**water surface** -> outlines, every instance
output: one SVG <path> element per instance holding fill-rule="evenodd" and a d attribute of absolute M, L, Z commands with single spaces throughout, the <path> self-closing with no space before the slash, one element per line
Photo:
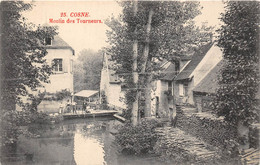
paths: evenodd
<path fill-rule="evenodd" d="M 60 124 L 54 125 L 50 127 L 40 126 L 35 126 L 30 128 L 31 132 L 37 135 L 37 138 L 32 138 L 20 137 L 17 147 L 17 157 L 21 157 L 15 161 L 10 161 L 3 164 L 10 164 L 17 165 L 28 164 L 45 165 L 49 164 L 66 165 L 140 165 L 157 165 L 161 164 L 153 158 L 131 156 L 123 155 L 117 152 L 116 146 L 114 142 L 114 136 L 110 132 L 115 130 L 115 126 L 119 124 L 119 121 L 106 118 L 100 118 L 96 119 L 79 119 L 67 120 Z"/>

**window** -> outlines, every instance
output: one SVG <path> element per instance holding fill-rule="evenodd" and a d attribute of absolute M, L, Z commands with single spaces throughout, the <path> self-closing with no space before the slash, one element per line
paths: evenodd
<path fill-rule="evenodd" d="M 51 38 L 45 38 L 45 45 L 51 45 L 51 40 L 52 42 Z"/>
<path fill-rule="evenodd" d="M 172 90 L 172 82 L 170 80 L 168 83 L 168 91 L 171 96 L 173 95 Z"/>
<path fill-rule="evenodd" d="M 126 83 L 122 83 L 121 86 L 121 91 L 126 91 L 127 89 L 128 88 Z"/>
<path fill-rule="evenodd" d="M 62 72 L 63 71 L 62 60 L 63 59 L 54 59 L 53 62 L 54 63 L 53 66 L 53 70 L 56 72 Z"/>

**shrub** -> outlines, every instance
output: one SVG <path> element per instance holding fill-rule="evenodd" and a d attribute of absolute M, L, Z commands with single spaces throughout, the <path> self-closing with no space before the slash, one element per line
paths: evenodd
<path fill-rule="evenodd" d="M 54 101 L 59 101 L 64 99 L 67 98 L 71 97 L 71 92 L 66 89 L 63 90 L 55 92 L 57 93 L 51 93 L 47 92 L 43 93 L 45 94 L 43 100 Z"/>
<path fill-rule="evenodd" d="M 131 113 L 132 110 L 128 108 L 127 109 L 123 109 L 121 116 L 125 118 L 127 120 L 131 120 L 132 112 Z"/>
<path fill-rule="evenodd" d="M 152 150 L 158 138 L 155 132 L 155 127 L 159 126 L 159 122 L 156 120 L 147 120 L 143 119 L 140 124 L 136 125 L 138 126 L 134 126 L 130 123 L 127 123 L 121 127 L 115 137 L 115 142 L 119 145 L 121 152 L 129 154 L 145 154 Z"/>
<path fill-rule="evenodd" d="M 58 91 L 55 95 L 57 101 L 62 100 L 65 98 L 67 98 L 71 96 L 71 95 L 70 91 L 69 91 L 65 89 L 65 90 Z"/>

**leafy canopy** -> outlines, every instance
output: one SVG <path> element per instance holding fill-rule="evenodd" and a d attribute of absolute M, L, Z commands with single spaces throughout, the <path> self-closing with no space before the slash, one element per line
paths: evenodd
<path fill-rule="evenodd" d="M 259 70 L 257 70 L 259 59 L 259 50 L 256 48 L 259 47 L 259 17 L 260 11 L 259 2 L 253 1 L 231 1 L 227 2 L 225 14 L 223 14 L 221 20 L 225 23 L 219 30 L 220 34 L 218 44 L 222 48 L 224 55 L 225 65 L 221 72 L 221 77 L 219 81 L 220 88 L 217 93 L 217 111 L 219 115 L 224 116 L 226 120 L 236 125 L 240 120 L 246 125 L 258 120 L 259 120 L 259 113 L 256 108 L 256 100 L 255 98 L 258 87 L 258 81 L 259 83 L 258 74 Z"/>
<path fill-rule="evenodd" d="M 46 37 L 53 37 L 56 33 L 56 28 L 52 27 L 48 27 L 36 26 L 30 23 L 26 23 L 26 19 L 22 17 L 21 12 L 31 9 L 31 4 L 20 1 L 3 1 L 0 6 L 1 10 L 1 32 L 2 30 L 1 45 L 1 104 L 3 109 L 14 109 L 15 103 L 22 103 L 21 96 L 27 96 L 32 97 L 30 91 L 33 91 L 37 89 L 37 87 L 41 86 L 41 82 L 48 82 L 48 77 L 51 73 L 51 67 L 46 64 L 44 58 L 47 54 L 46 50 L 44 46 L 44 41 Z"/>

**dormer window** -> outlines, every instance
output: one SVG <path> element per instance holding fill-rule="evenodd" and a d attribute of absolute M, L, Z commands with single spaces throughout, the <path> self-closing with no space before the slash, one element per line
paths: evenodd
<path fill-rule="evenodd" d="M 45 38 L 45 45 L 51 45 L 52 44 L 52 40 L 49 36 L 48 38 Z"/>

